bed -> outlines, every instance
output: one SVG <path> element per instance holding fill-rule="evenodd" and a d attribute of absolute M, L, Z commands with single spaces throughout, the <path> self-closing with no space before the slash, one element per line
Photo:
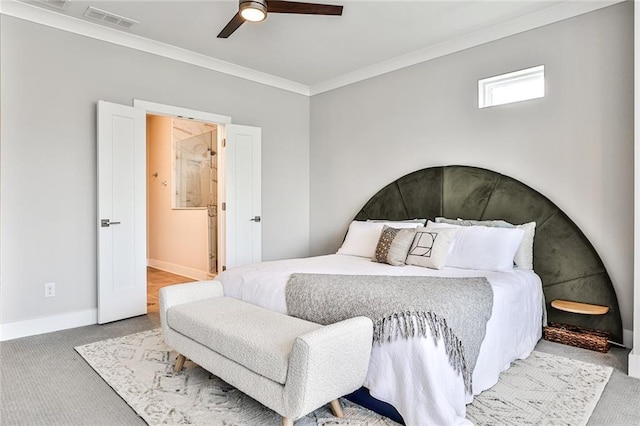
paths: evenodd
<path fill-rule="evenodd" d="M 473 371 L 471 389 L 467 388 L 460 374 L 451 367 L 450 359 L 435 339 L 397 339 L 382 345 L 373 345 L 371 364 L 363 390 L 374 398 L 356 401 L 381 413 L 377 401 L 390 404 L 391 417 L 409 424 L 466 424 L 465 407 L 479 393 L 495 384 L 501 371 L 507 369 L 513 360 L 527 357 L 540 339 L 545 312 L 550 320 L 608 331 L 614 341 L 621 341 L 621 323 L 616 296 L 609 277 L 598 255 L 584 235 L 570 219 L 548 199 L 533 189 L 511 178 L 489 170 L 465 166 L 445 166 L 419 170 L 389 184 L 372 197 L 356 215 L 354 221 L 405 221 L 420 217 L 434 221 L 436 217 L 475 220 L 503 220 L 513 224 L 536 223 L 533 251 L 533 271 L 524 268 L 490 271 L 447 267 L 434 269 L 411 265 L 400 267 L 373 262 L 368 258 L 339 250 L 339 254 L 254 264 L 230 269 L 217 277 L 224 287 L 225 294 L 287 314 L 286 286 L 293 273 L 378 276 L 416 276 L 485 277 L 494 293 L 491 312 Z M 600 317 L 577 316 L 547 308 L 553 299 L 564 299 L 610 306 L 610 312 Z"/>

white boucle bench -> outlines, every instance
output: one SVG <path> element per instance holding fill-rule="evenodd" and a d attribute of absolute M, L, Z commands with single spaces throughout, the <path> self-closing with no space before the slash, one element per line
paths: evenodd
<path fill-rule="evenodd" d="M 292 425 L 293 421 L 330 402 L 333 415 L 343 417 L 338 398 L 354 391 L 363 385 L 368 367 L 372 344 L 372 324 L 369 318 L 359 317 L 324 326 L 272 311 L 232 298 L 224 297 L 221 284 L 214 280 L 169 286 L 161 289 L 159 294 L 161 323 L 165 341 L 179 353 L 174 370 L 179 371 L 187 358 L 281 415 L 283 425 Z"/>

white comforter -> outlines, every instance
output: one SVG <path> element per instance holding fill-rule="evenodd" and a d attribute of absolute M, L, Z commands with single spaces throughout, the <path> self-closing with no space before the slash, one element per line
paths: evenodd
<path fill-rule="evenodd" d="M 223 284 L 225 295 L 286 314 L 285 287 L 292 272 L 339 274 L 486 277 L 492 286 L 494 295 L 493 309 L 473 374 L 473 395 L 466 394 L 462 377 L 450 366 L 443 344 L 435 345 L 432 338 L 420 339 L 401 339 L 382 345 L 374 345 L 369 370 L 364 384 L 373 396 L 394 406 L 403 417 L 407 425 L 446 425 L 471 424 L 465 418 L 466 404 L 472 402 L 474 396 L 496 384 L 500 373 L 508 368 L 512 360 L 527 358 L 541 336 L 543 296 L 540 278 L 534 272 L 517 269 L 506 272 L 497 272 L 448 268 L 436 270 L 413 266 L 395 267 L 374 262 L 366 258 L 338 254 L 316 257 L 266 262 L 233 268 L 215 278 Z"/>

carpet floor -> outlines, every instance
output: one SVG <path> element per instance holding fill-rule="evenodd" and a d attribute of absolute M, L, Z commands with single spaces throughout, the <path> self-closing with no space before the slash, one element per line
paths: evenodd
<path fill-rule="evenodd" d="M 157 329 L 80 346 L 75 348 L 106 382 L 150 425 L 173 424 L 218 425 L 277 425 L 281 421 L 278 415 L 193 363 L 188 362 L 180 373 L 174 373 L 172 367 L 177 354 L 163 342 L 161 329 Z M 502 374 L 497 385 L 479 396 L 467 407 L 468 419 L 476 425 L 507 425 L 586 424 L 613 370 L 611 367 L 592 364 L 535 351 L 529 358 L 515 362 L 510 369 Z M 342 400 L 345 411 L 345 419 L 335 419 L 326 406 L 295 422 L 297 426 L 366 424 L 380 426 L 396 424 L 355 404 Z"/>
<path fill-rule="evenodd" d="M 74 347 L 112 338 L 120 337 L 160 327 L 158 314 L 151 314 L 102 325 L 94 325 L 0 342 L 0 425 L 5 426 L 76 426 L 103 426 L 119 425 L 144 426 L 145 422 L 88 364 L 76 351 Z M 614 371 L 588 422 L 588 426 L 640 426 L 640 380 L 627 376 L 628 349 L 615 347 L 605 354 L 541 340 L 536 347 L 536 351 L 558 355 L 586 362 L 614 367 Z"/>

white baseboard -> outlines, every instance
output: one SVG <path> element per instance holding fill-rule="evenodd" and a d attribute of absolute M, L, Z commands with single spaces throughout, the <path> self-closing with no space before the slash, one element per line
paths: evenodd
<path fill-rule="evenodd" d="M 637 347 L 636 349 L 632 350 L 629 355 L 628 364 L 628 375 L 632 377 L 639 378 L 640 380 L 640 353 Z"/>
<path fill-rule="evenodd" d="M 79 311 L 63 314 L 37 318 L 29 320 L 0 324 L 0 341 L 8 340 L 35 335 L 74 328 L 88 325 L 97 324 L 97 309 L 90 309 L 88 310 Z"/>
<path fill-rule="evenodd" d="M 633 348 L 633 330 L 623 329 L 623 345 L 627 348 Z"/>
<path fill-rule="evenodd" d="M 202 271 L 174 264 L 167 262 L 154 259 L 147 259 L 147 265 L 151 267 L 182 276 L 196 280 L 207 280 L 212 279 L 207 271 Z"/>

